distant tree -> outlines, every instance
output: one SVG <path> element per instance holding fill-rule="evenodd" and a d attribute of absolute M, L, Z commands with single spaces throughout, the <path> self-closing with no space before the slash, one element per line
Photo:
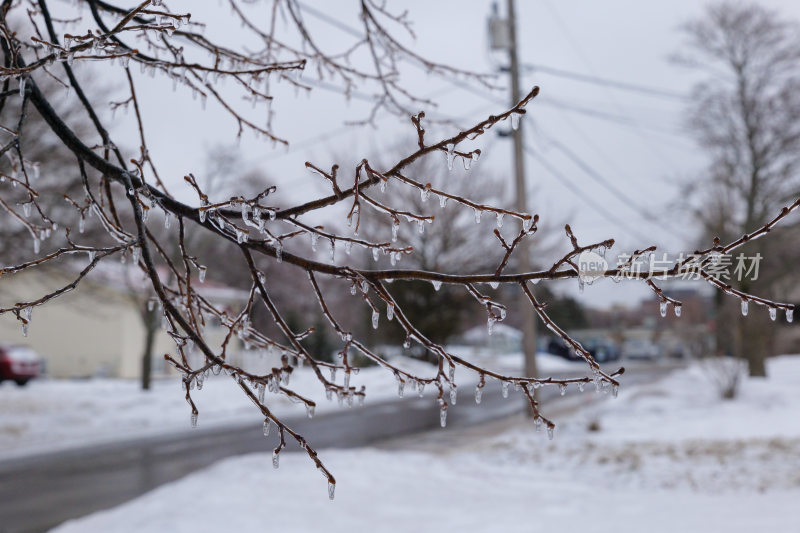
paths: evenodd
<path fill-rule="evenodd" d="M 686 40 L 677 60 L 706 76 L 695 86 L 688 112 L 688 126 L 699 144 L 708 153 L 709 164 L 703 179 L 693 181 L 685 195 L 700 222 L 704 242 L 715 236 L 727 242 L 767 224 L 777 211 L 800 192 L 800 39 L 800 26 L 759 5 L 725 2 L 709 5 L 703 17 L 685 24 L 682 29 Z M 718 351 L 725 353 L 727 345 L 747 361 L 751 376 L 766 376 L 764 360 L 769 345 L 770 329 L 764 314 L 745 320 L 721 296 L 716 295 Z M 740 248 L 748 256 L 761 255 L 765 260 L 758 282 L 747 276 L 730 281 L 734 288 L 744 294 L 755 291 L 768 295 L 774 294 L 777 282 L 794 272 L 795 267 L 767 270 L 771 258 L 777 258 L 783 240 L 758 240 Z M 727 334 L 731 326 L 737 334 L 732 338 Z"/>

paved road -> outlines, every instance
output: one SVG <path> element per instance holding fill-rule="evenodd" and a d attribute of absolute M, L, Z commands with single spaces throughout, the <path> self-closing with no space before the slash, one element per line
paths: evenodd
<path fill-rule="evenodd" d="M 268 450 L 278 444 L 275 433 L 265 440 L 260 423 L 195 430 L 151 438 L 112 443 L 0 462 L 0 532 L 43 531 L 66 520 L 120 504 L 163 484 L 173 481 L 226 457 Z M 306 418 L 286 419 L 289 425 L 299 431 L 315 448 L 334 447 L 344 448 L 362 446 L 385 439 L 429 430 L 439 426 L 438 404 L 429 397 L 422 399 L 414 397 L 339 411 L 319 416 L 312 420 Z M 448 412 L 448 428 L 465 426 L 510 415 L 524 409 L 524 403 L 519 395 L 512 394 L 504 400 L 496 387 L 486 387 L 481 405 L 476 405 L 470 393 L 463 390 L 460 403 Z M 627 376 L 626 383 L 653 378 L 654 371 L 645 369 Z M 558 391 L 550 387 L 539 390 L 543 401 L 553 400 Z"/>

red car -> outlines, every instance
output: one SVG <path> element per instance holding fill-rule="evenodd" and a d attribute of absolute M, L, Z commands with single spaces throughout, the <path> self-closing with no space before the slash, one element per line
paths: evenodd
<path fill-rule="evenodd" d="M 24 386 L 29 380 L 39 376 L 42 371 L 42 361 L 36 353 L 30 348 L 26 346 L 14 345 L 10 346 L 0 346 L 0 383 L 4 380 L 13 380 L 20 386 Z"/>

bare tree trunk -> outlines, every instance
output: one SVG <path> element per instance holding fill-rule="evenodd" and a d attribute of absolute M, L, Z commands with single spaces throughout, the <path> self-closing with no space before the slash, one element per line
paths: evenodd
<path fill-rule="evenodd" d="M 738 326 L 741 336 L 741 357 L 748 362 L 749 377 L 767 377 L 765 359 L 768 340 L 768 336 L 765 332 L 765 325 L 755 317 L 751 317 L 739 316 Z"/>
<path fill-rule="evenodd" d="M 152 364 L 152 353 L 155 342 L 155 337 L 158 330 L 158 326 L 157 315 L 155 311 L 145 311 L 144 318 L 144 323 L 146 332 L 144 348 L 142 356 L 141 377 L 141 384 L 142 390 L 150 390 L 151 386 Z"/>

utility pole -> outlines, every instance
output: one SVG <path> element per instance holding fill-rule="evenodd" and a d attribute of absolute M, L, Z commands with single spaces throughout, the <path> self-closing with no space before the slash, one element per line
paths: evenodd
<path fill-rule="evenodd" d="M 501 21 L 497 15 L 497 7 L 495 3 L 493 16 L 490 20 L 490 39 L 493 48 L 506 49 L 508 53 L 511 94 L 511 106 L 515 106 L 521 99 L 519 87 L 519 63 L 517 51 L 517 42 L 516 21 L 514 0 L 507 0 L 507 21 Z M 524 376 L 529 377 L 537 377 L 538 373 L 536 360 L 537 344 L 536 338 L 537 330 L 535 311 L 525 295 L 521 290 L 519 305 L 522 321 L 524 364 Z M 517 129 L 512 131 L 513 139 L 514 171 L 515 178 L 516 210 L 524 214 L 527 210 L 523 141 L 524 121 L 520 120 Z M 520 272 L 531 272 L 529 241 L 524 238 L 517 247 L 517 260 Z M 528 414 L 532 416 L 533 412 L 529 409 Z M 533 392 L 536 397 L 536 389 Z"/>

